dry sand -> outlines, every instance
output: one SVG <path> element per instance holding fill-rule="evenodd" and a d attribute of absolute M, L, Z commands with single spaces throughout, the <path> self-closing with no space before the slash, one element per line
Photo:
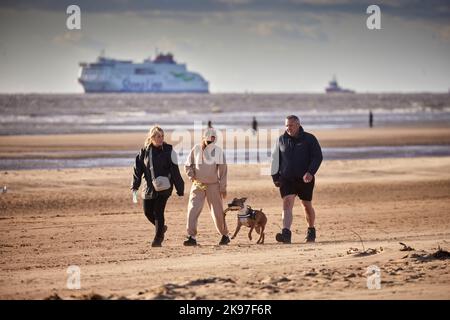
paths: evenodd
<path fill-rule="evenodd" d="M 436 252 L 437 248 L 450 249 L 450 157 L 431 158 L 325 161 L 318 174 L 314 200 L 317 216 L 317 244 L 303 244 L 306 225 L 299 200 L 294 208 L 293 245 L 276 244 L 275 237 L 281 225 L 281 199 L 269 176 L 260 176 L 260 167 L 256 165 L 229 165 L 228 199 L 247 196 L 249 205 L 264 211 L 268 217 L 265 245 L 258 245 L 247 239 L 245 227 L 227 247 L 217 246 L 219 238 L 206 205 L 199 221 L 198 248 L 182 247 L 185 231 L 187 196 L 170 198 L 166 212 L 168 231 L 162 248 L 151 248 L 149 244 L 155 231 L 143 214 L 141 206 L 132 204 L 129 188 L 131 168 L 43 170 L 29 170 L 1 172 L 0 185 L 8 185 L 8 192 L 0 195 L 0 299 L 40 299 L 52 296 L 67 298 L 91 297 L 93 293 L 112 298 L 163 299 L 444 299 L 450 299 L 450 268 L 448 259 L 438 259 L 428 254 Z M 0 142 L 2 152 L 11 141 L 22 139 L 43 148 L 56 143 L 74 146 L 103 145 L 89 135 L 86 140 L 75 138 L 66 142 L 38 137 L 1 137 Z M 366 285 L 366 267 L 376 264 L 381 270 L 381 290 L 369 290 Z M 81 267 L 81 290 L 66 289 L 67 268 L 70 264 Z M 430 128 L 421 140 L 436 144 L 448 138 L 448 130 L 434 132 Z M 346 253 L 351 248 L 363 248 L 358 236 L 362 237 L 364 248 L 378 249 L 375 254 L 364 256 Z M 236 227 L 235 217 L 228 215 L 227 220 L 231 232 Z M 400 241 L 416 249 L 412 251 L 401 251 Z M 362 140 L 359 135 L 349 134 L 348 140 Z M 330 134 L 321 141 L 339 141 Z M 104 139 L 111 145 L 119 145 L 118 140 Z M 377 141 L 385 144 L 392 140 L 386 137 Z M 191 184 L 186 183 L 186 195 Z M 405 141 L 411 136 L 404 134 Z"/>

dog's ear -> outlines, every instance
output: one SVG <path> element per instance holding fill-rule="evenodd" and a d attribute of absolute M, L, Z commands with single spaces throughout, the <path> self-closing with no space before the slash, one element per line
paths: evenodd
<path fill-rule="evenodd" d="M 232 200 L 232 204 L 233 203 L 239 199 L 235 198 Z"/>
<path fill-rule="evenodd" d="M 239 199 L 243 202 L 244 202 L 248 199 L 244 197 L 244 198 Z"/>

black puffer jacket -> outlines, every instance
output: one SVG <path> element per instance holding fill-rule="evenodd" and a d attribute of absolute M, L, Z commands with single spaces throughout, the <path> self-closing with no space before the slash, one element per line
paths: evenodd
<path fill-rule="evenodd" d="M 274 183 L 283 180 L 287 180 L 294 181 L 303 178 L 304 174 L 308 172 L 315 175 L 319 168 L 323 159 L 321 148 L 318 141 L 314 135 L 304 131 L 301 126 L 297 137 L 292 137 L 288 134 L 286 132 L 280 136 L 274 149 L 272 156 L 272 165 L 271 172 Z"/>
<path fill-rule="evenodd" d="M 175 186 L 178 195 L 184 195 L 184 182 L 182 178 L 178 167 L 176 154 L 173 150 L 172 145 L 165 143 L 159 148 L 151 147 L 154 171 L 156 177 L 161 176 L 169 177 L 172 184 L 170 189 L 158 192 L 154 190 L 150 170 L 149 152 L 150 147 L 141 149 L 137 155 L 135 161 L 131 190 L 138 190 L 141 184 L 142 176 L 144 176 L 145 181 L 145 185 L 143 189 L 143 197 L 146 199 L 153 199 L 159 194 L 161 195 L 170 196 L 173 190 L 173 186 Z"/>

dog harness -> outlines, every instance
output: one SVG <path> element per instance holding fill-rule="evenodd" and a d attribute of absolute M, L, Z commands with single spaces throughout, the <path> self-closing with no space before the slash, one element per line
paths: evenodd
<path fill-rule="evenodd" d="M 255 220 L 256 218 L 256 211 L 254 210 L 249 206 L 246 206 L 248 207 L 242 209 L 238 214 L 238 217 L 241 223 L 246 226 L 248 227 L 249 225 L 249 219 Z"/>

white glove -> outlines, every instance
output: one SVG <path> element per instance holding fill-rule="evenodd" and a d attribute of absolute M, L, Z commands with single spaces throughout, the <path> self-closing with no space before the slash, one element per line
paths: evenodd
<path fill-rule="evenodd" d="M 138 192 L 137 190 L 133 190 L 132 193 L 133 199 L 133 203 L 138 203 Z"/>

